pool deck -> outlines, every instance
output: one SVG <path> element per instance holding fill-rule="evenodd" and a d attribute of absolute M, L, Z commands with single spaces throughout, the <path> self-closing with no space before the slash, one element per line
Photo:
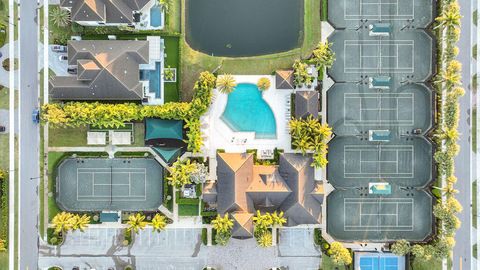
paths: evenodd
<path fill-rule="evenodd" d="M 275 116 L 277 130 L 276 135 L 276 139 L 257 139 L 254 132 L 235 132 L 228 127 L 220 118 L 227 104 L 228 95 L 220 93 L 215 89 L 213 95 L 213 101 L 208 112 L 201 118 L 202 125 L 200 130 L 204 136 L 204 147 L 201 152 L 208 157 L 215 158 L 217 149 L 223 149 L 227 152 L 238 153 L 244 152 L 248 149 L 273 149 L 275 148 L 282 149 L 286 152 L 292 152 L 291 145 L 291 140 L 288 128 L 288 122 L 290 118 L 289 105 L 287 108 L 287 99 L 289 102 L 293 90 L 277 90 L 275 87 L 275 77 L 270 75 L 266 76 L 241 75 L 235 77 L 237 83 L 249 83 L 256 84 L 259 78 L 264 77 L 269 78 L 272 83 L 271 88 L 263 92 L 263 98 L 271 108 Z"/>

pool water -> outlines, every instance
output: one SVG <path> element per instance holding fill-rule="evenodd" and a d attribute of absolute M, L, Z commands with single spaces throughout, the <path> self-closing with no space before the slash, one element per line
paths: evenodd
<path fill-rule="evenodd" d="M 229 94 L 227 104 L 221 118 L 233 131 L 240 132 L 255 132 L 255 137 L 258 139 L 271 139 L 276 138 L 276 122 L 273 112 L 270 107 L 262 97 L 262 93 L 255 84 L 241 83 L 235 87 L 233 92 Z"/>
<path fill-rule="evenodd" d="M 151 93 L 155 93 L 155 98 L 161 98 L 161 83 L 160 85 L 161 77 L 161 62 L 156 62 L 155 65 L 155 69 L 153 70 L 140 70 L 140 80 L 144 81 L 147 80 L 149 81 L 149 92 Z"/>
<path fill-rule="evenodd" d="M 153 27 L 157 27 L 161 26 L 161 15 L 162 17 L 161 7 L 159 6 L 155 6 L 150 9 L 150 25 Z"/>

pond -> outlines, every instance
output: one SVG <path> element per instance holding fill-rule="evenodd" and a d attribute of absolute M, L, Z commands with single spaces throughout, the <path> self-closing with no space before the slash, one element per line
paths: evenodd
<path fill-rule="evenodd" d="M 303 37 L 303 0 L 186 0 L 186 23 L 187 33 L 186 38 L 189 45 L 194 49 L 210 55 L 238 57 L 243 56 L 255 56 L 287 51 L 299 46 Z"/>

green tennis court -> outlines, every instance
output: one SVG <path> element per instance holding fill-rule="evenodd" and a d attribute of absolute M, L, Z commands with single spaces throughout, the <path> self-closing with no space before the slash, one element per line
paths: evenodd
<path fill-rule="evenodd" d="M 131 158 L 133 159 L 121 158 L 109 159 L 103 158 L 70 158 L 65 160 L 58 166 L 57 183 L 57 201 L 61 208 L 68 211 L 90 211 L 113 210 L 154 210 L 158 208 L 162 202 L 163 180 L 163 168 L 158 162 L 150 158 Z"/>
<path fill-rule="evenodd" d="M 369 193 L 367 186 L 360 186 L 356 189 L 350 189 L 343 191 L 337 190 L 331 193 L 327 198 L 327 230 L 335 239 L 348 241 L 361 240 L 384 242 L 399 239 L 408 239 L 414 241 L 419 241 L 424 239 L 432 233 L 433 218 L 431 213 L 433 200 L 432 196 L 426 192 L 407 188 L 394 187 L 392 194 L 387 196 L 380 196 Z"/>
<path fill-rule="evenodd" d="M 330 22 L 337 28 L 351 28 L 355 29 L 362 25 L 362 22 L 368 21 L 377 22 L 387 22 L 391 23 L 399 28 L 416 27 L 425 27 L 433 21 L 432 1 L 426 0 L 359 0 L 355 1 L 343 0 L 328 0 L 328 13 Z"/>
<path fill-rule="evenodd" d="M 432 179 L 432 159 L 433 151 L 431 143 L 422 137 L 413 137 L 395 138 L 388 142 L 374 142 L 368 141 L 368 133 L 361 136 L 335 137 L 329 144 L 327 178 L 334 187 L 339 188 L 353 188 L 361 186 L 368 186 L 368 183 L 389 181 L 389 183 L 404 187 L 422 187 L 428 184 Z"/>
<path fill-rule="evenodd" d="M 423 81 L 432 75 L 433 65 L 432 51 L 433 45 L 433 39 L 425 32 L 421 30 L 414 30 L 397 32 L 393 35 L 385 37 L 379 36 L 370 36 L 368 30 L 363 31 L 336 31 L 328 38 L 332 45 L 332 49 L 336 55 L 336 60 L 328 72 L 337 81 L 355 82 L 364 84 L 368 84 L 367 78 L 383 75 L 391 77 L 391 85 L 397 85 L 404 82 L 410 82 Z"/>
<path fill-rule="evenodd" d="M 393 91 L 384 91 L 370 88 L 366 86 L 349 83 L 337 83 L 327 92 L 328 98 L 328 111 L 327 116 L 329 125 L 332 126 L 335 134 L 343 136 L 360 134 L 370 130 L 388 130 L 397 137 L 411 133 L 415 129 L 420 129 L 422 134 L 431 128 L 432 122 L 432 92 L 429 88 L 422 84 L 410 84 L 404 85 Z"/>

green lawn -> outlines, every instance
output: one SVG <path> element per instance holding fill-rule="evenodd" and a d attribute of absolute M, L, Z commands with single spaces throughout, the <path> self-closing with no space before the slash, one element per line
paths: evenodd
<path fill-rule="evenodd" d="M 61 211 L 58 207 L 55 200 L 55 185 L 56 187 L 54 171 L 55 167 L 60 159 L 64 156 L 65 153 L 61 152 L 49 152 L 48 155 L 48 177 L 49 175 L 48 188 L 49 194 L 53 195 L 48 197 L 48 213 L 49 217 L 48 220 L 50 221 L 55 215 Z"/>
<path fill-rule="evenodd" d="M 166 30 L 170 32 L 173 32 L 180 33 L 181 29 L 180 23 L 181 23 L 180 15 L 181 13 L 181 1 L 179 0 L 174 0 L 176 1 L 171 1 L 170 8 L 166 15 Z"/>
<path fill-rule="evenodd" d="M 255 57 L 233 58 L 221 57 L 214 57 L 196 51 L 189 47 L 185 40 L 185 16 L 182 16 L 182 46 L 181 51 L 182 55 L 181 64 L 182 79 L 181 86 L 181 99 L 188 102 L 192 97 L 192 93 L 193 86 L 198 77 L 201 72 L 206 70 L 211 71 L 220 66 L 219 73 L 243 74 L 270 74 L 278 69 L 287 68 L 291 67 L 294 61 L 300 58 L 309 56 L 311 52 L 321 39 L 320 1 L 316 0 L 304 0 L 304 32 L 302 47 L 287 52 Z M 185 6 L 185 0 L 182 0 L 182 5 Z"/>
<path fill-rule="evenodd" d="M 475 106 L 472 111 L 472 147 L 472 151 L 476 153 L 477 151 L 477 110 Z"/>
<path fill-rule="evenodd" d="M 179 102 L 179 82 L 180 74 L 179 51 L 179 37 L 170 37 L 166 36 L 168 37 L 164 37 L 165 47 L 165 52 L 167 56 L 165 60 L 165 67 L 177 68 L 177 82 L 165 82 L 164 85 L 165 102 Z"/>
<path fill-rule="evenodd" d="M 87 146 L 87 134 L 88 128 L 84 126 L 80 127 L 54 128 L 49 127 L 49 147 L 70 147 Z M 131 145 L 140 147 L 144 146 L 144 123 L 134 123 L 134 143 Z"/>
<path fill-rule="evenodd" d="M 9 134 L 0 134 L 0 149 L 2 149 L 2 151 L 0 151 L 0 168 L 3 169 L 7 169 L 8 171 L 9 165 Z"/>
<path fill-rule="evenodd" d="M 477 180 L 475 180 L 472 184 L 472 224 L 474 228 L 477 228 Z"/>
<path fill-rule="evenodd" d="M 48 145 L 51 147 L 64 147 L 83 146 L 87 146 L 87 127 L 81 127 L 73 128 L 69 127 L 65 128 L 53 128 L 49 127 L 49 141 Z"/>
<path fill-rule="evenodd" d="M 0 269 L 8 269 L 8 251 L 4 252 L 0 252 Z"/>
<path fill-rule="evenodd" d="M 52 17 L 50 15 L 49 18 L 49 42 L 52 44 L 61 44 L 66 45 L 66 43 L 74 33 L 71 26 L 61 27 L 56 26 L 52 21 Z M 54 10 L 59 8 L 59 5 L 50 5 L 49 8 L 50 13 Z"/>
<path fill-rule="evenodd" d="M 198 216 L 199 214 L 199 206 L 197 205 L 179 204 L 178 207 L 178 212 L 179 216 Z"/>
<path fill-rule="evenodd" d="M 416 259 L 415 258 L 411 266 L 411 268 L 413 270 L 427 270 L 438 269 L 442 269 L 442 262 L 441 260 L 433 259 L 430 261 L 424 261 Z"/>

